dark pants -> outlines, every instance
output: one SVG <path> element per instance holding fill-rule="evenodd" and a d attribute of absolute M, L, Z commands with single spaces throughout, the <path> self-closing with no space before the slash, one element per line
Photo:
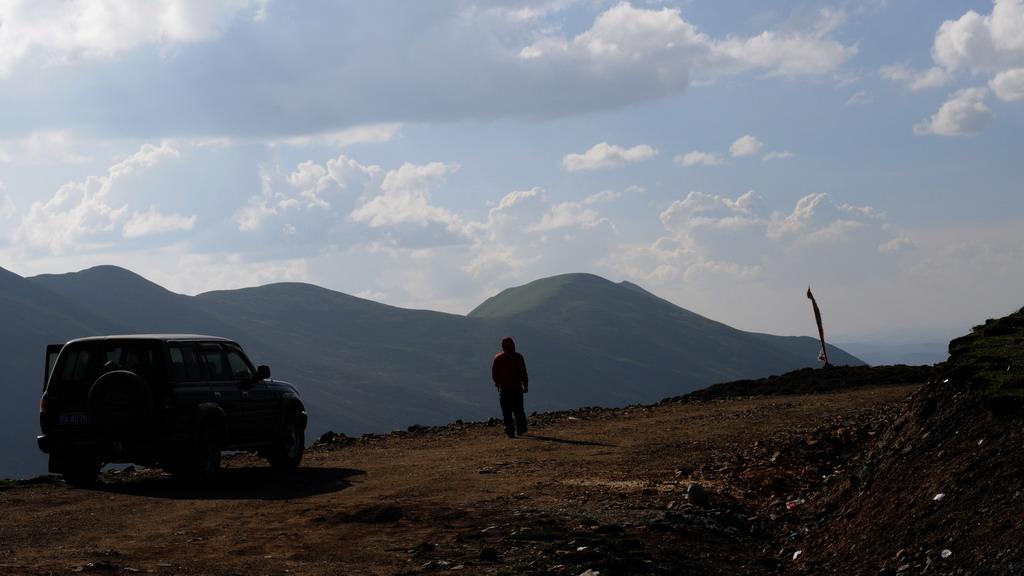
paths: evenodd
<path fill-rule="evenodd" d="M 524 394 L 522 388 L 517 387 L 515 388 L 499 388 L 499 399 L 504 421 L 504 429 L 507 436 L 514 437 L 517 433 L 522 436 L 527 430 L 527 422 L 524 407 Z"/>

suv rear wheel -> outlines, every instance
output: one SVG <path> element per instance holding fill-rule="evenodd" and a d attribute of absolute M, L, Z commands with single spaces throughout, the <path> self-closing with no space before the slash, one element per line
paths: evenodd
<path fill-rule="evenodd" d="M 173 470 L 179 478 L 190 484 L 202 484 L 214 481 L 219 474 L 221 459 L 221 441 L 219 432 L 214 425 L 207 423 L 200 428 L 190 448 L 183 456 L 183 461 L 174 466 Z"/>
<path fill-rule="evenodd" d="M 97 460 L 86 458 L 70 458 L 61 465 L 62 470 L 61 475 L 68 484 L 78 487 L 89 487 L 96 483 L 101 467 L 101 463 Z"/>

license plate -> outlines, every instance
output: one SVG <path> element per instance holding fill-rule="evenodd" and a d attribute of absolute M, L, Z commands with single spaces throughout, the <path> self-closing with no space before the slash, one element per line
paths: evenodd
<path fill-rule="evenodd" d="M 58 423 L 64 425 L 80 425 L 89 423 L 88 415 L 83 413 L 58 413 Z"/>

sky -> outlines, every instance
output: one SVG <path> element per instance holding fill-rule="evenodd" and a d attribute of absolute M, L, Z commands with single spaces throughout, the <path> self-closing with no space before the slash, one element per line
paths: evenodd
<path fill-rule="evenodd" d="M 631 282 L 679 306 L 739 329 L 781 335 L 817 335 L 806 289 L 812 288 L 831 339 L 947 339 L 1024 307 L 1024 0 L 729 0 L 468 0 L 341 2 L 330 0 L 0 0 L 0 267 L 26 277 L 116 264 L 182 295 L 284 282 L 305 282 L 394 306 L 465 314 L 500 290 L 575 271 Z"/>

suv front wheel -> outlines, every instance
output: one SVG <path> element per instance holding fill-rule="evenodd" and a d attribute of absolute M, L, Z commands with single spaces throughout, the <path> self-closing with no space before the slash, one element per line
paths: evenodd
<path fill-rule="evenodd" d="M 300 416 L 291 413 L 285 420 L 281 433 L 275 445 L 269 451 L 267 459 L 271 467 L 277 470 L 288 470 L 295 469 L 301 461 L 304 451 L 304 424 Z"/>

